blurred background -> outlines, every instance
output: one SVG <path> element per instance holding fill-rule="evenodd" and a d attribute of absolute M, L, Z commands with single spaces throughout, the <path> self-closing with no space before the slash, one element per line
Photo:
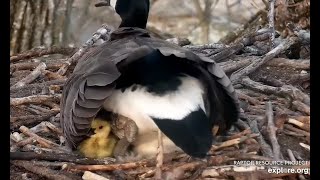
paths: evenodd
<path fill-rule="evenodd" d="M 97 8 L 93 5 L 99 0 L 10 0 L 10 55 L 36 47 L 58 45 L 65 46 L 70 45 L 79 46 L 92 36 L 93 33 L 104 23 L 116 29 L 120 22 L 120 18 L 111 7 L 101 7 Z M 166 38 L 174 37 L 187 38 L 194 44 L 200 44 L 213 43 L 217 42 L 231 32 L 235 32 L 237 29 L 242 28 L 252 21 L 261 21 L 261 25 L 266 24 L 264 18 L 267 13 L 268 0 L 150 0 L 151 7 L 148 25 L 148 29 L 161 35 Z M 309 19 L 301 19 L 301 14 L 309 18 L 309 12 L 310 0 L 277 0 L 276 5 L 276 12 L 277 30 L 285 30 L 285 22 L 293 21 L 297 21 L 301 24 L 302 28 L 308 28 L 309 24 Z M 281 35 L 286 36 L 286 31 Z M 261 19 L 256 17 L 261 15 Z M 296 15 L 299 19 L 295 20 Z"/>

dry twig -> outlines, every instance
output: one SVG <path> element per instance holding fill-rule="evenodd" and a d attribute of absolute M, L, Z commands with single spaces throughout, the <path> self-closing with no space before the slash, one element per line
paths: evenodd
<path fill-rule="evenodd" d="M 310 133 L 300 129 L 296 128 L 291 125 L 287 124 L 284 124 L 284 128 L 285 128 L 291 131 L 295 132 L 299 134 L 301 134 L 307 137 L 310 137 Z"/>
<path fill-rule="evenodd" d="M 309 145 L 302 143 L 300 143 L 298 144 L 307 150 L 310 151 L 310 145 Z"/>
<path fill-rule="evenodd" d="M 256 82 L 252 80 L 248 77 L 243 77 L 245 78 L 242 78 L 241 84 L 251 89 L 267 94 L 272 94 L 277 95 L 282 97 L 286 97 L 290 98 L 294 100 L 300 100 L 306 104 L 306 105 L 310 104 L 310 97 L 304 93 L 300 90 L 294 87 L 289 85 L 285 85 L 281 87 L 275 87 L 266 85 Z"/>
<path fill-rule="evenodd" d="M 242 77 L 248 75 L 256 70 L 264 64 L 275 57 L 276 56 L 290 47 L 297 42 L 297 38 L 296 37 L 292 37 L 287 39 L 272 50 L 263 56 L 264 57 L 260 60 L 255 61 L 245 68 L 240 70 L 233 73 L 230 78 L 233 83 L 234 81 L 234 83 L 241 80 Z"/>
<path fill-rule="evenodd" d="M 38 65 L 42 63 L 43 62 L 18 62 L 20 63 L 12 64 L 10 65 L 10 69 L 11 71 L 26 70 L 30 70 L 35 69 Z M 46 69 L 54 70 L 58 70 L 62 65 L 62 61 L 63 62 L 67 59 L 63 59 L 59 60 L 55 60 L 54 62 L 46 62 L 47 67 Z"/>
<path fill-rule="evenodd" d="M 273 48 L 275 44 L 274 41 L 275 37 L 274 16 L 275 12 L 274 14 L 275 9 L 274 8 L 275 4 L 275 0 L 269 0 L 269 9 L 268 14 L 269 28 L 273 29 L 272 30 L 271 34 L 270 35 L 270 40 L 272 47 Z"/>
<path fill-rule="evenodd" d="M 266 65 L 268 66 L 272 66 L 288 68 L 292 68 L 300 70 L 309 70 L 310 68 L 310 61 L 309 59 L 301 60 L 294 60 L 283 58 L 273 58 L 273 59 L 267 62 Z"/>
<path fill-rule="evenodd" d="M 301 112 L 306 113 L 304 114 L 310 115 L 310 107 L 307 105 L 299 101 L 293 101 L 292 104 L 295 109 L 300 111 Z"/>
<path fill-rule="evenodd" d="M 299 127 L 300 128 L 306 131 L 310 132 L 310 124 L 305 124 L 297 120 L 290 118 L 288 119 L 288 123 L 292 124 Z"/>
<path fill-rule="evenodd" d="M 26 126 L 33 124 L 39 123 L 46 120 L 55 115 L 58 114 L 58 111 L 51 111 L 50 113 L 46 113 L 41 115 L 31 115 L 15 117 L 11 117 L 10 120 L 10 129 L 14 129 L 19 127 L 23 125 Z"/>
<path fill-rule="evenodd" d="M 158 129 L 158 150 L 156 160 L 156 164 L 155 179 L 160 180 L 162 179 L 162 171 L 161 169 L 163 165 L 163 153 L 164 155 L 163 142 L 162 133 L 160 129 Z"/>
<path fill-rule="evenodd" d="M 269 135 L 269 139 L 271 143 L 274 156 L 275 159 L 278 160 L 282 159 L 281 155 L 280 146 L 277 139 L 276 134 L 276 130 L 277 130 L 274 124 L 274 121 L 273 110 L 271 102 L 267 102 L 266 105 L 266 114 L 267 118 L 268 126 L 267 130 Z"/>
<path fill-rule="evenodd" d="M 89 171 L 85 171 L 82 177 L 83 180 L 109 180 L 109 179 L 97 174 L 93 173 Z"/>
<path fill-rule="evenodd" d="M 153 162 L 151 162 L 147 160 L 141 160 L 143 161 L 125 163 L 121 164 L 117 164 L 99 165 L 74 165 L 70 164 L 65 168 L 71 171 L 75 170 L 76 171 L 109 171 L 120 170 L 132 169 L 143 166 L 153 166 L 156 164 Z M 154 160 L 155 159 L 151 160 L 154 161 Z"/>
<path fill-rule="evenodd" d="M 12 88 L 19 88 L 25 86 L 25 85 L 30 83 L 32 82 L 41 75 L 41 74 L 46 68 L 46 64 L 44 63 L 40 63 L 30 74 L 21 80 L 11 87 Z"/>
<path fill-rule="evenodd" d="M 289 149 L 287 149 L 287 152 L 289 157 L 291 161 L 296 161 L 296 159 L 293 154 L 293 152 Z M 299 174 L 299 179 L 301 180 L 305 180 L 305 177 L 301 174 Z"/>
<path fill-rule="evenodd" d="M 52 161 L 67 162 L 85 165 L 94 164 L 104 164 L 113 163 L 115 160 L 112 158 L 98 159 L 94 159 L 86 158 L 76 155 L 73 153 L 58 153 L 48 152 L 44 153 L 26 152 L 10 152 L 10 159 L 13 160 L 29 160 L 27 161 L 34 160 L 41 160 Z"/>
<path fill-rule="evenodd" d="M 250 138 L 256 137 L 259 135 L 257 134 L 251 134 L 248 136 L 244 136 L 239 138 L 228 140 L 224 142 L 219 145 L 212 145 L 211 151 L 215 151 L 219 149 L 235 145 L 245 141 L 246 140 Z"/>
<path fill-rule="evenodd" d="M 34 133 L 29 130 L 30 129 L 24 126 L 21 126 L 19 129 L 22 133 L 30 137 L 34 138 L 34 140 L 35 140 L 42 146 L 47 148 L 58 147 L 59 147 L 59 145 L 48 140 L 41 137 Z"/>
<path fill-rule="evenodd" d="M 28 51 L 26 51 L 20 54 L 16 55 L 10 57 L 10 61 L 11 63 L 14 62 L 21 60 L 27 59 L 33 57 L 40 57 L 44 55 L 53 54 L 60 54 L 69 55 L 73 53 L 77 48 L 69 47 L 63 47 L 51 46 L 53 47 L 45 48 L 38 48 L 32 49 Z"/>
<path fill-rule="evenodd" d="M 61 179 L 66 180 L 70 180 L 81 179 L 77 177 L 77 176 L 69 174 L 68 175 L 64 172 L 53 170 L 48 168 L 35 165 L 32 162 L 28 161 L 21 161 L 15 160 L 10 162 L 15 165 L 23 168 L 29 171 L 39 175 L 46 178 L 55 180 L 59 180 Z"/>
<path fill-rule="evenodd" d="M 257 138 L 257 140 L 259 143 L 261 147 L 261 151 L 263 155 L 264 156 L 270 158 L 274 158 L 274 155 L 271 148 L 269 144 L 267 144 L 261 133 L 258 128 L 257 122 L 254 120 L 253 120 L 249 122 L 251 129 L 254 133 L 258 133 L 260 135 Z"/>
<path fill-rule="evenodd" d="M 77 60 L 80 59 L 85 52 L 100 39 L 106 40 L 109 38 L 111 31 L 111 30 L 108 26 L 104 25 L 99 29 L 98 29 L 96 33 L 94 33 L 92 38 L 88 40 L 85 44 L 62 65 L 58 71 L 57 74 L 62 75 L 64 75 L 67 71 L 70 65 L 74 63 L 77 63 Z"/>
<path fill-rule="evenodd" d="M 12 106 L 16 106 L 24 104 L 32 103 L 37 104 L 43 104 L 44 102 L 51 101 L 60 101 L 61 95 L 62 94 L 56 94 L 54 95 L 37 95 L 31 96 L 20 98 L 10 98 L 10 105 Z"/>
<path fill-rule="evenodd" d="M 61 85 L 61 86 L 65 83 L 66 79 L 58 79 L 60 80 L 55 80 L 47 81 L 42 83 L 32 84 L 25 85 L 24 87 L 10 88 L 10 92 L 11 94 L 15 93 L 19 91 L 25 91 L 27 89 L 38 89 L 42 90 L 45 86 L 46 87 L 53 85 Z"/>

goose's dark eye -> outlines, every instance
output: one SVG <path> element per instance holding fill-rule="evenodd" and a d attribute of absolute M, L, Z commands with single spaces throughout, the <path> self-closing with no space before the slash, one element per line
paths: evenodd
<path fill-rule="evenodd" d="M 99 129 L 102 129 L 103 127 L 104 126 L 99 126 Z"/>

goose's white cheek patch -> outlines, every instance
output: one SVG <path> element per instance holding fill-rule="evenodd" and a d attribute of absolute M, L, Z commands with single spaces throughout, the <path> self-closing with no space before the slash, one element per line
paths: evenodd
<path fill-rule="evenodd" d="M 117 0 L 110 0 L 110 4 L 112 8 L 113 7 L 114 10 L 116 5 Z"/>

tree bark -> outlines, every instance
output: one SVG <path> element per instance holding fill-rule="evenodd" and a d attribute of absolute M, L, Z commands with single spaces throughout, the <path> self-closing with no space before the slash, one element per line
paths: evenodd
<path fill-rule="evenodd" d="M 70 18 L 72 7 L 74 0 L 31 0 L 33 1 L 25 0 L 11 0 L 10 5 L 10 55 L 14 55 L 23 51 L 29 50 L 34 47 L 43 46 L 49 46 L 62 44 L 63 40 L 67 40 L 68 34 L 64 35 L 64 39 L 62 35 L 64 32 L 68 32 L 68 27 L 70 23 Z M 61 13 L 60 13 L 62 9 L 67 9 Z"/>

